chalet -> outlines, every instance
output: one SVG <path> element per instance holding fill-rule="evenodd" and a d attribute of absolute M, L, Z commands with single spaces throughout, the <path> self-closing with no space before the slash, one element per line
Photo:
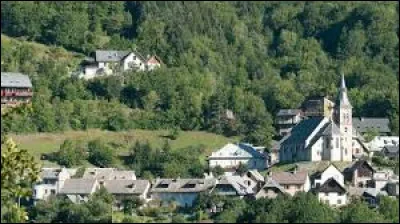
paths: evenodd
<path fill-rule="evenodd" d="M 302 111 L 299 109 L 282 109 L 277 113 L 276 118 L 275 125 L 277 126 L 279 135 L 284 136 L 288 134 L 292 129 L 295 126 L 302 120 Z"/>
<path fill-rule="evenodd" d="M 207 178 L 205 179 L 157 179 L 153 185 L 150 191 L 152 200 L 159 200 L 163 202 L 176 202 L 178 206 L 183 207 L 192 207 L 193 203 L 200 193 L 205 192 L 209 193 L 214 187 L 216 183 L 216 180 L 212 178 Z"/>
<path fill-rule="evenodd" d="M 390 127 L 390 122 L 388 118 L 379 118 L 359 117 L 353 117 L 352 120 L 354 128 L 361 134 L 363 135 L 369 131 L 370 130 L 374 130 L 378 132 L 380 137 L 381 136 L 389 136 L 391 132 Z"/>
<path fill-rule="evenodd" d="M 374 173 L 376 172 L 374 168 L 365 160 L 359 160 L 355 162 L 351 165 L 352 166 L 346 168 L 343 173 L 344 173 L 345 179 L 346 180 L 350 182 L 352 186 L 357 187 L 363 188 L 368 187 L 372 187 L 373 185 L 373 181 Z"/>
<path fill-rule="evenodd" d="M 368 203 L 370 207 L 374 207 L 374 208 L 378 206 L 380 198 L 380 196 L 388 196 L 387 192 L 386 191 L 382 191 L 374 188 L 369 188 L 365 189 L 362 195 L 362 199 Z"/>
<path fill-rule="evenodd" d="M 76 173 L 77 169 L 55 168 L 42 168 L 39 175 L 39 180 L 33 187 L 33 199 L 35 204 L 39 200 L 47 200 L 51 195 L 55 195 L 59 193 L 60 189 L 63 187 L 66 180 L 69 179 Z"/>
<path fill-rule="evenodd" d="M 285 190 L 283 186 L 282 186 L 274 180 L 273 179 L 268 177 L 264 186 L 259 190 L 255 196 L 255 199 L 264 198 L 274 199 L 275 198 L 280 195 L 289 195 Z"/>
<path fill-rule="evenodd" d="M 310 97 L 309 97 L 303 102 L 301 106 L 301 110 L 303 111 L 304 116 L 311 117 L 325 117 L 329 118 L 332 117 L 333 109 L 335 104 L 327 97 L 319 96 L 312 96 Z"/>
<path fill-rule="evenodd" d="M 99 189 L 100 189 L 100 185 L 98 181 L 95 179 L 84 179 L 80 178 L 82 179 L 68 179 L 65 181 L 63 186 L 60 190 L 59 195 L 65 196 L 71 200 L 74 203 L 78 204 L 86 202 L 89 200 L 89 196 L 94 193 Z"/>
<path fill-rule="evenodd" d="M 348 200 L 347 193 L 346 189 L 343 184 L 339 183 L 336 178 L 332 177 L 332 178 L 327 179 L 323 184 L 315 189 L 315 191 L 320 201 L 325 203 L 331 206 L 339 207 L 340 206 L 346 205 Z"/>
<path fill-rule="evenodd" d="M 30 103 L 32 99 L 33 93 L 32 88 L 32 84 L 30 78 L 26 75 L 19 73 L 1 72 L 1 107 L 17 106 L 23 103 Z"/>
<path fill-rule="evenodd" d="M 387 158 L 392 160 L 400 158 L 399 157 L 399 145 L 387 145 L 381 150 L 383 151 L 381 151 L 383 155 Z"/>
<path fill-rule="evenodd" d="M 344 186 L 344 176 L 336 166 L 332 164 L 331 164 L 324 170 L 320 172 L 317 172 L 311 176 L 312 183 L 312 187 L 314 188 L 318 188 L 324 184 L 327 180 L 332 178 L 336 180 L 337 182 L 343 186 Z"/>
<path fill-rule="evenodd" d="M 369 149 L 372 155 L 374 153 L 382 151 L 385 146 L 398 146 L 399 144 L 399 136 L 375 136 L 373 140 L 367 143 Z"/>
<path fill-rule="evenodd" d="M 292 196 L 296 194 L 298 192 L 308 192 L 310 189 L 311 185 L 309 176 L 307 172 L 305 171 L 296 171 L 296 170 L 292 172 L 278 172 L 270 174 L 269 178 L 273 180 L 278 184 L 283 187 L 283 188 L 286 194 L 287 193 Z"/>
<path fill-rule="evenodd" d="M 236 144 L 229 143 L 216 152 L 213 152 L 211 156 L 208 157 L 209 167 L 212 168 L 219 166 L 224 169 L 228 169 L 237 168 L 241 164 L 245 164 L 249 169 L 253 169 L 261 171 L 268 168 L 268 158 L 267 154 L 260 152 L 264 149 L 259 147 L 254 147 L 253 145 L 249 144 L 242 143 Z"/>
<path fill-rule="evenodd" d="M 163 63 L 160 58 L 156 55 L 150 56 L 148 54 L 147 58 L 148 58 L 146 61 L 146 70 L 150 71 L 155 69 L 161 67 L 162 62 Z"/>
<path fill-rule="evenodd" d="M 134 196 L 146 202 L 149 200 L 149 193 L 151 186 L 150 182 L 147 180 L 137 180 L 119 179 L 117 180 L 106 180 L 100 185 L 104 186 L 107 191 L 114 196 L 114 209 L 119 210 L 123 209 L 122 201 L 127 198 Z"/>

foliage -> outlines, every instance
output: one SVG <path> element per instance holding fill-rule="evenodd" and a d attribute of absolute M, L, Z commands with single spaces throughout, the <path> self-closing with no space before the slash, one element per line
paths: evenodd
<path fill-rule="evenodd" d="M 144 204 L 144 203 L 140 198 L 132 196 L 133 197 L 129 197 L 122 200 L 123 210 L 124 213 L 128 215 L 132 215 L 133 212 Z"/>
<path fill-rule="evenodd" d="M 7 212 L 1 215 L 5 222 L 23 222 L 27 220 L 27 215 L 23 207 L 21 209 L 19 202 L 20 198 L 29 198 L 32 194 L 30 186 L 38 180 L 39 176 L 39 166 L 34 159 L 26 150 L 18 148 L 12 139 L 5 137 L 5 143 L 1 145 L 1 201 L 2 205 L 7 205 Z M 16 203 L 17 199 L 19 203 Z"/>
<path fill-rule="evenodd" d="M 114 164 L 115 156 L 114 149 L 113 149 L 107 144 L 98 139 L 91 141 L 88 143 L 88 147 L 89 153 L 88 161 L 95 165 L 99 167 L 110 167 Z"/>
<path fill-rule="evenodd" d="M 344 223 L 380 223 L 385 221 L 384 216 L 379 213 L 375 210 L 370 209 L 366 203 L 364 202 L 359 201 L 355 201 L 344 208 L 341 214 L 341 222 Z"/>
<path fill-rule="evenodd" d="M 85 146 L 82 141 L 73 141 L 69 139 L 66 139 L 60 147 L 60 150 L 55 154 L 55 158 L 54 158 L 57 162 L 59 164 L 67 167 L 71 167 L 77 165 L 81 165 L 87 156 L 87 150 Z"/>
<path fill-rule="evenodd" d="M 381 196 L 379 200 L 378 212 L 383 215 L 386 220 L 389 220 L 394 223 L 398 223 L 399 221 L 399 203 L 398 199 L 393 198 L 385 196 Z"/>

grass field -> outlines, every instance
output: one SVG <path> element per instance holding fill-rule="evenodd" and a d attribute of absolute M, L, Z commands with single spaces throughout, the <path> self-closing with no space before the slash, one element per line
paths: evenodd
<path fill-rule="evenodd" d="M 20 148 L 26 149 L 39 160 L 42 154 L 57 151 L 65 139 L 80 140 L 88 141 L 93 139 L 100 138 L 109 141 L 132 145 L 137 141 L 144 142 L 148 141 L 153 147 L 161 147 L 167 139 L 163 136 L 167 136 L 169 132 L 165 130 L 156 131 L 142 130 L 135 130 L 124 132 L 112 132 L 94 129 L 95 130 L 81 131 L 70 131 L 62 133 L 42 133 L 38 134 L 16 135 L 12 134 L 10 136 Z M 235 139 L 232 139 L 210 133 L 193 131 L 191 132 L 181 132 L 176 140 L 170 140 L 170 142 L 172 149 L 177 150 L 183 147 L 204 145 L 206 149 L 206 154 L 210 154 L 214 150 Z M 56 164 L 46 161 L 42 161 L 43 166 L 55 166 Z M 128 151 L 121 151 L 117 154 L 124 154 Z"/>

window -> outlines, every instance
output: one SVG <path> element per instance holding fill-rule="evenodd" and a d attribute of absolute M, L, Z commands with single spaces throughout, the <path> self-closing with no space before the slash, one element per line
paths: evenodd
<path fill-rule="evenodd" d="M 348 132 L 348 128 L 346 126 L 345 128 L 345 132 L 347 133 Z"/>
<path fill-rule="evenodd" d="M 328 196 L 330 194 L 326 192 L 325 191 L 325 196 Z"/>
<path fill-rule="evenodd" d="M 285 185 L 284 187 L 285 189 L 289 189 L 289 185 Z"/>
<path fill-rule="evenodd" d="M 320 183 L 316 183 L 316 188 L 319 188 L 320 187 Z"/>
<path fill-rule="evenodd" d="M 45 194 L 49 193 L 48 192 L 48 189 L 45 189 Z"/>
<path fill-rule="evenodd" d="M 340 204 L 338 205 L 342 204 L 342 200 L 340 199 L 338 199 L 337 202 L 337 204 Z"/>
<path fill-rule="evenodd" d="M 56 193 L 54 189 L 52 189 L 51 192 L 52 195 L 55 195 Z"/>
<path fill-rule="evenodd" d="M 301 185 L 297 185 L 297 190 L 301 190 Z"/>
<path fill-rule="evenodd" d="M 339 138 L 336 138 L 336 148 L 339 148 Z"/>

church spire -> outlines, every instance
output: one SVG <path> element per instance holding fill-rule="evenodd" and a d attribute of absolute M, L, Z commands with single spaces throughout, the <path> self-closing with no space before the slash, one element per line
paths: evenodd
<path fill-rule="evenodd" d="M 348 106 L 352 107 L 351 106 L 350 101 L 349 101 L 347 93 L 347 89 L 344 77 L 344 76 L 343 72 L 341 78 L 341 83 L 339 95 L 339 105 Z"/>

